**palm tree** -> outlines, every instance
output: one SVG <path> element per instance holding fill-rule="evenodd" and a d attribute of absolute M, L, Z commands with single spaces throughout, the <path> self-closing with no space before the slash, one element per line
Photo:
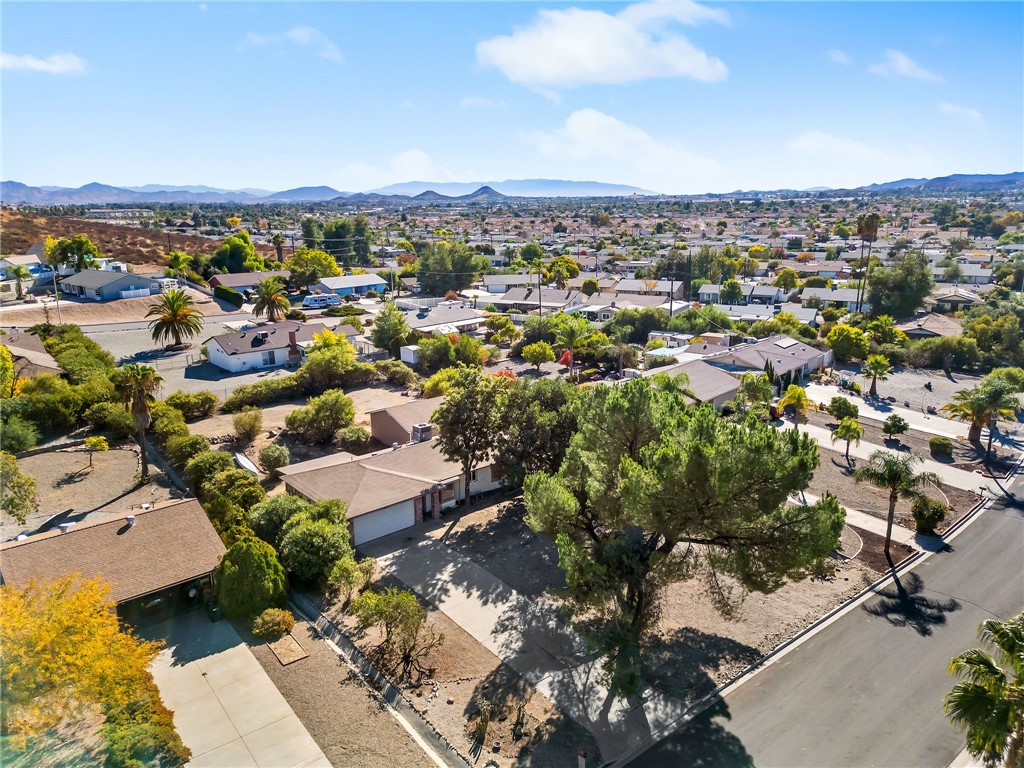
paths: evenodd
<path fill-rule="evenodd" d="M 973 443 L 980 442 L 982 428 L 987 426 L 989 430 L 986 459 L 990 456 L 995 427 L 1000 418 L 1015 422 L 1017 409 L 1021 406 L 1017 397 L 1007 382 L 994 380 L 954 394 L 953 402 L 943 405 L 941 409 L 952 417 L 970 423 L 968 440 Z"/>
<path fill-rule="evenodd" d="M 964 678 L 954 686 L 945 699 L 944 709 L 951 722 L 966 732 L 968 752 L 976 758 L 981 758 L 984 764 L 993 768 L 1001 763 L 1006 768 L 1018 768 L 1024 756 L 1024 612 L 1004 622 L 992 619 L 982 623 L 979 634 L 984 643 L 997 649 L 995 656 L 980 648 L 969 650 L 950 660 L 949 671 Z"/>
<path fill-rule="evenodd" d="M 867 283 L 870 271 L 870 262 L 873 243 L 877 238 L 878 230 L 881 223 L 881 216 L 877 213 L 872 213 L 865 215 L 859 216 L 857 222 L 857 232 L 862 242 L 861 248 L 862 252 L 862 270 L 861 283 L 858 289 L 857 304 L 857 312 L 861 311 L 864 297 L 866 293 Z M 864 242 L 868 242 L 867 259 L 863 258 L 864 250 L 863 246 Z"/>
<path fill-rule="evenodd" d="M 32 275 L 25 265 L 17 265 L 8 269 L 8 276 L 16 281 L 16 295 L 19 300 L 24 298 L 23 281 L 28 279 L 32 279 Z"/>
<path fill-rule="evenodd" d="M 136 428 L 136 436 L 141 452 L 142 481 L 147 482 L 149 478 L 148 458 L 145 437 L 145 431 L 151 423 L 151 404 L 155 401 L 154 394 L 158 391 L 163 380 L 159 373 L 151 366 L 139 364 L 129 364 L 116 369 L 111 376 L 117 398 L 131 414 Z"/>
<path fill-rule="evenodd" d="M 745 405 L 761 404 L 766 407 L 771 400 L 774 392 L 771 380 L 766 373 L 756 372 L 743 374 L 736 395 L 736 401 Z"/>
<path fill-rule="evenodd" d="M 577 352 L 585 347 L 594 335 L 593 327 L 584 318 L 576 318 L 565 323 L 555 331 L 555 345 L 569 353 L 569 364 L 570 374 L 572 374 L 574 362 Z"/>
<path fill-rule="evenodd" d="M 183 289 L 173 289 L 161 294 L 157 302 L 150 306 L 146 316 L 156 318 L 149 323 L 153 339 L 158 344 L 172 338 L 175 346 L 180 346 L 183 342 L 183 338 L 191 338 L 199 334 L 203 327 L 203 313 L 196 309 L 194 300 Z"/>
<path fill-rule="evenodd" d="M 882 355 L 869 355 L 862 366 L 862 375 L 871 379 L 871 385 L 869 393 L 871 398 L 877 398 L 877 380 L 885 381 L 892 371 L 892 367 L 886 357 Z"/>
<path fill-rule="evenodd" d="M 863 436 L 864 430 L 856 418 L 848 417 L 842 419 L 836 430 L 832 433 L 831 438 L 832 444 L 841 439 L 846 441 L 846 446 L 845 457 L 848 465 L 850 461 L 849 451 L 851 442 L 858 444 Z"/>
<path fill-rule="evenodd" d="M 790 384 L 778 403 L 779 410 L 783 410 L 788 407 L 792 407 L 794 411 L 794 429 L 805 420 L 808 410 L 812 408 L 816 411 L 818 410 L 817 404 L 812 402 L 807 396 L 805 389 L 795 384 Z"/>
<path fill-rule="evenodd" d="M 870 455 L 867 466 L 858 469 L 854 474 L 855 482 L 868 482 L 875 486 L 889 491 L 889 505 L 884 550 L 885 556 L 891 567 L 895 567 L 891 558 L 890 551 L 891 536 L 896 504 L 899 498 L 914 499 L 922 496 L 921 488 L 928 484 L 938 485 L 939 479 L 935 474 L 928 472 L 914 473 L 914 466 L 923 460 L 913 454 L 896 454 L 882 450 L 877 450 Z"/>
<path fill-rule="evenodd" d="M 278 262 L 284 262 L 283 252 L 283 248 L 285 244 L 285 237 L 283 233 L 279 232 L 275 232 L 271 238 L 271 243 L 275 248 Z"/>
<path fill-rule="evenodd" d="M 275 322 L 283 318 L 290 308 L 290 303 L 284 293 L 284 283 L 277 276 L 263 280 L 255 284 L 252 291 L 252 295 L 255 299 L 253 305 L 253 316 L 265 315 L 268 321 Z"/>

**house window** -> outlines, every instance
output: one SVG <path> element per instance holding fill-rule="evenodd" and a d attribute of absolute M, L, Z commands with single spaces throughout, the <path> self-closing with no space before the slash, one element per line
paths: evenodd
<path fill-rule="evenodd" d="M 270 350 L 262 352 L 262 361 L 263 365 L 267 366 L 276 364 L 276 350 Z"/>
<path fill-rule="evenodd" d="M 440 496 L 442 503 L 455 499 L 455 483 L 448 483 L 442 487 Z"/>
<path fill-rule="evenodd" d="M 478 471 L 476 470 L 472 470 L 471 473 L 471 483 L 474 483 L 478 481 Z"/>

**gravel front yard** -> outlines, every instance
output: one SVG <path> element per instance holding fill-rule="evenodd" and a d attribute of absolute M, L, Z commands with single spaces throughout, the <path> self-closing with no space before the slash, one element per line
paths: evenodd
<path fill-rule="evenodd" d="M 256 642 L 250 644 L 251 651 L 335 768 L 391 768 L 396 765 L 413 768 L 433 768 L 434 764 L 390 713 L 382 707 L 354 672 L 321 640 L 314 636 L 308 623 L 298 620 L 292 634 L 309 656 L 287 666 L 282 666 L 267 644 Z M 239 627 L 239 632 L 246 636 L 245 627 Z"/>
<path fill-rule="evenodd" d="M 885 398 L 894 397 L 898 406 L 908 402 L 910 408 L 924 412 L 928 405 L 938 407 L 948 402 L 957 391 L 968 389 L 980 383 L 982 377 L 960 373 L 954 373 L 950 376 L 939 370 L 930 370 L 911 368 L 901 368 L 895 370 L 886 381 L 879 381 L 877 389 L 879 397 Z M 836 371 L 860 383 L 865 394 L 870 390 L 870 380 L 860 375 L 860 365 L 836 366 Z M 932 387 L 931 391 L 925 389 L 925 383 L 931 383 Z"/>
<path fill-rule="evenodd" d="M 154 303 L 156 296 L 116 300 L 107 302 L 79 301 L 62 298 L 59 303 L 62 322 L 83 325 L 128 322 L 144 320 L 149 307 Z M 52 322 L 57 323 L 57 301 L 48 300 L 0 312 L 0 325 L 7 326 L 11 325 L 26 326 L 46 322 L 48 313 Z M 238 310 L 197 291 L 186 289 L 196 302 L 198 309 L 208 316 L 232 313 Z"/>

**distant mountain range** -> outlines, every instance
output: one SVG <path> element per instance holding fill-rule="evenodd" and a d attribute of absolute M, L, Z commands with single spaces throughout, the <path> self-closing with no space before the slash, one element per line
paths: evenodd
<path fill-rule="evenodd" d="M 507 197 L 541 198 L 578 197 L 619 197 L 657 194 L 634 186 L 598 182 L 539 179 L 510 179 L 499 182 L 428 182 L 414 181 L 391 185 L 364 193 L 343 192 L 328 186 L 309 186 L 275 192 L 254 188 L 230 190 L 201 185 L 185 186 L 150 184 L 137 187 L 120 187 L 91 183 L 78 188 L 30 186 L 14 181 L 0 181 L 0 198 L 3 202 L 36 205 L 85 205 L 171 203 L 290 203 L 323 202 L 383 204 L 401 205 L 428 202 L 477 202 L 498 201 Z M 862 193 L 984 191 L 1024 187 L 1024 171 L 997 175 L 956 174 L 932 179 L 905 179 L 844 190 L 832 190 L 822 187 L 811 188 L 806 192 L 858 192 Z M 750 194 L 737 191 L 732 196 Z"/>

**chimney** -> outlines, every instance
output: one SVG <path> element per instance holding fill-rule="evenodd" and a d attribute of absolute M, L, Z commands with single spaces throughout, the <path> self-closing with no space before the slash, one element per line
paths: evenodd
<path fill-rule="evenodd" d="M 129 527 L 135 527 L 136 516 L 134 515 L 129 515 L 125 518 Z"/>
<path fill-rule="evenodd" d="M 298 355 L 299 351 L 297 345 L 297 338 L 295 329 L 288 332 L 288 337 L 290 350 L 290 354 L 294 355 Z"/>

